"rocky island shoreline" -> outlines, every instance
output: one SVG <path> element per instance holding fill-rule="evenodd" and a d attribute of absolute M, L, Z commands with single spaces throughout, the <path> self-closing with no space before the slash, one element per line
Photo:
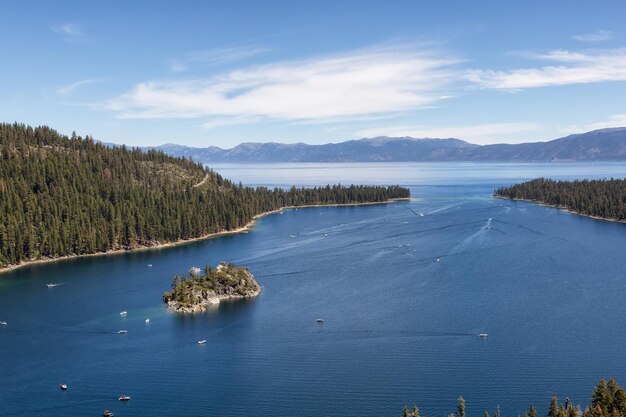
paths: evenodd
<path fill-rule="evenodd" d="M 172 284 L 172 290 L 164 293 L 163 300 L 167 304 L 170 311 L 182 313 L 190 313 L 203 312 L 225 300 L 245 299 L 255 297 L 260 293 L 261 288 L 251 273 L 244 267 L 237 267 L 233 264 L 222 262 L 214 269 L 207 265 L 203 270 L 193 267 L 189 272 L 189 277 L 175 275 Z"/>

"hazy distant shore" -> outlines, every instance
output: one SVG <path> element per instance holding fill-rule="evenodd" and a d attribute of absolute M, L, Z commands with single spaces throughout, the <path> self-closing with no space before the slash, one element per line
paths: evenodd
<path fill-rule="evenodd" d="M 152 245 L 144 245 L 133 248 L 125 249 L 120 249 L 77 255 L 68 255 L 52 258 L 41 258 L 10 265 L 0 268 L 0 273 L 7 272 L 31 265 L 62 261 L 70 259 L 98 256 L 105 256 L 142 251 L 154 249 L 155 250 L 186 244 L 227 235 L 241 233 L 251 230 L 254 226 L 257 219 L 286 210 L 293 209 L 328 207 L 345 207 L 387 204 L 399 201 L 408 201 L 412 198 L 396 198 L 378 202 L 353 203 L 339 204 L 322 204 L 295 206 L 288 206 L 255 215 L 252 220 L 242 227 L 236 229 L 217 232 L 193 238 L 161 243 L 156 243 Z"/>

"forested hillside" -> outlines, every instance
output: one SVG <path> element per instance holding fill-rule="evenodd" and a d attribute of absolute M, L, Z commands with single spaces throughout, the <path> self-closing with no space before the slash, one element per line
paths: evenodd
<path fill-rule="evenodd" d="M 541 178 L 507 187 L 501 188 L 495 191 L 495 195 L 513 199 L 523 199 L 566 208 L 580 214 L 622 221 L 626 220 L 626 179 L 594 180 L 568 181 L 558 181 Z"/>
<path fill-rule="evenodd" d="M 167 156 L 161 152 L 105 146 L 88 137 L 64 136 L 47 127 L 35 128 L 20 124 L 0 124 L 0 267 L 40 258 L 87 254 L 119 249 L 129 249 L 203 236 L 212 233 L 236 229 L 251 221 L 254 215 L 286 206 L 296 205 L 377 202 L 410 196 L 408 189 L 398 187 L 332 186 L 310 189 L 293 188 L 289 190 L 246 187 L 232 183 L 211 170 L 189 160 Z"/>

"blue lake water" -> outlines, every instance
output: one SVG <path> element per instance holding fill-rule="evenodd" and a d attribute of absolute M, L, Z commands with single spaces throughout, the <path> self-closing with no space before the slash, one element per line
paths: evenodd
<path fill-rule="evenodd" d="M 585 404 L 597 379 L 614 376 L 626 384 L 626 225 L 588 219 L 537 205 L 489 198 L 495 187 L 539 176 L 568 179 L 626 177 L 626 164 L 285 164 L 279 165 L 217 165 L 215 170 L 234 180 L 257 185 L 317 185 L 329 183 L 399 184 L 411 187 L 414 201 L 374 206 L 290 210 L 260 219 L 253 231 L 165 249 L 79 259 L 31 266 L 0 275 L 0 320 L 9 323 L 0 328 L 0 416 L 99 416 L 105 408 L 120 416 L 401 416 L 402 405 L 417 403 L 425 416 L 444 416 L 455 410 L 457 396 L 464 395 L 470 417 L 500 408 L 504 416 L 516 416 L 534 402 L 544 413 L 552 390 Z M 248 266 L 264 289 L 255 301 L 224 303 L 206 314 L 183 316 L 168 313 L 160 300 L 175 274 L 184 273 L 192 266 L 214 265 L 223 260 Z M 116 400 L 122 393 L 133 397 L 126 405 Z M 63 382 L 70 386 L 64 393 L 57 387 Z M 127 335 L 114 334 L 118 329 L 128 329 Z M 63 284 L 48 289 L 46 283 Z"/>

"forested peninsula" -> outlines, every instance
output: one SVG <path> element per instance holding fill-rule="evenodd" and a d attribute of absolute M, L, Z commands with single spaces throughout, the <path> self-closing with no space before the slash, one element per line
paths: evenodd
<path fill-rule="evenodd" d="M 398 186 L 329 186 L 313 188 L 270 189 L 263 187 L 248 187 L 229 181 L 210 169 L 188 159 L 171 157 L 161 152 L 105 146 L 89 137 L 65 136 L 48 127 L 32 127 L 22 124 L 0 124 L 0 268 L 15 266 L 26 262 L 141 248 L 205 237 L 217 233 L 236 230 L 247 225 L 258 215 L 285 207 L 294 206 L 378 203 L 411 197 L 409 190 Z"/>
<path fill-rule="evenodd" d="M 577 214 L 614 221 L 626 222 L 626 179 L 559 181 L 541 178 L 495 190 L 494 196 L 518 200 L 524 200 L 566 209 Z"/>

